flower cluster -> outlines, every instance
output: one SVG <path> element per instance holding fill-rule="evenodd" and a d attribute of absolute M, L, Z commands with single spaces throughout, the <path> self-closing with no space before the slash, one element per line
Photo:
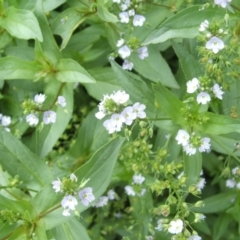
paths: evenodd
<path fill-rule="evenodd" d="M 107 205 L 109 200 L 111 200 L 109 201 L 117 199 L 117 195 L 114 190 L 110 189 L 112 190 L 110 190 L 107 192 L 107 196 L 102 196 L 91 206 L 98 208 L 99 208 L 103 207 Z"/>
<path fill-rule="evenodd" d="M 238 167 L 236 167 L 232 169 L 231 174 L 232 172 L 232 176 L 231 178 L 226 180 L 226 187 L 230 188 L 234 188 L 237 187 L 235 188 L 240 189 L 240 168 Z"/>
<path fill-rule="evenodd" d="M 128 95 L 125 91 L 117 91 L 110 95 L 104 95 L 103 99 L 98 106 L 100 111 L 95 114 L 96 118 L 101 119 L 105 117 L 107 115 L 111 115 L 111 118 L 105 121 L 104 120 L 103 126 L 108 130 L 109 134 L 111 134 L 115 132 L 120 132 L 123 125 L 124 123 L 128 126 L 130 126 L 136 118 L 138 118 L 142 119 L 146 117 L 146 113 L 144 111 L 146 107 L 144 104 L 140 104 L 139 102 L 136 103 L 132 106 L 128 106 L 124 108 L 124 104 L 128 101 L 129 97 L 129 93 Z"/>
<path fill-rule="evenodd" d="M 63 180 L 58 179 L 52 182 L 53 188 L 56 192 L 63 192 L 65 195 L 61 201 L 61 205 L 64 209 L 62 214 L 65 216 L 69 216 L 71 215 L 70 210 L 75 211 L 76 207 L 78 204 L 77 198 L 74 195 L 78 194 L 79 198 L 84 206 L 88 206 L 91 202 L 95 200 L 95 198 L 92 192 L 92 188 L 91 187 L 87 187 L 79 191 L 79 187 L 77 183 L 78 180 L 76 176 L 72 173 L 69 178 L 63 178 Z M 85 185 L 85 183 L 84 183 L 79 186 Z"/>
<path fill-rule="evenodd" d="M 185 151 L 187 155 L 194 155 L 198 149 L 199 152 L 210 152 L 211 148 L 210 150 L 211 145 L 210 142 L 210 138 L 204 137 L 206 138 L 200 138 L 196 136 L 195 135 L 195 134 L 190 135 L 187 131 L 180 129 L 177 134 L 176 138 L 177 142 L 183 146 L 183 150 Z"/>
<path fill-rule="evenodd" d="M 43 112 L 43 123 L 46 125 L 51 124 L 56 122 L 57 115 L 55 111 L 49 110 L 44 111 L 42 110 L 42 106 L 45 100 L 46 100 L 46 96 L 43 94 L 36 94 L 33 100 L 30 99 L 24 102 L 23 103 L 22 105 L 24 109 L 24 113 L 26 113 L 26 120 L 30 126 L 36 126 L 39 122 L 39 118 L 40 112 Z M 66 105 L 66 101 L 64 97 L 62 96 L 58 96 L 57 100 L 57 104 L 62 107 L 65 107 Z"/>
<path fill-rule="evenodd" d="M 140 174 L 136 174 L 133 176 L 133 180 L 132 185 L 129 185 L 125 186 L 125 190 L 128 196 L 143 196 L 146 192 L 146 188 L 142 188 L 141 186 L 145 180 L 145 177 Z"/>
<path fill-rule="evenodd" d="M 0 121 L 2 128 L 3 126 L 5 130 L 9 132 L 10 132 L 10 129 L 8 128 L 11 123 L 11 117 L 9 116 L 5 116 L 1 114 L 0 115 L 0 119 L 1 123 Z"/>

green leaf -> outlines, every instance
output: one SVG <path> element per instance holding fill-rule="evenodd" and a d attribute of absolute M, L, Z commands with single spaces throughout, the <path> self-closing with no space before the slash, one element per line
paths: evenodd
<path fill-rule="evenodd" d="M 224 211 L 229 208 L 233 204 L 231 200 L 235 198 L 235 193 L 231 191 L 227 192 L 226 192 L 215 195 L 205 199 L 203 199 L 204 205 L 203 207 L 193 207 L 191 210 L 195 212 L 204 213 L 208 214 L 209 213 L 216 213 Z"/>
<path fill-rule="evenodd" d="M 148 48 L 149 56 L 143 60 L 139 58 L 137 54 L 136 53 L 131 55 L 130 59 L 134 64 L 134 69 L 140 73 L 141 75 L 150 80 L 154 82 L 161 82 L 163 85 L 174 88 L 179 88 L 179 86 L 175 79 L 175 78 L 172 73 L 170 68 L 165 60 L 161 55 L 161 54 L 158 49 L 154 46 L 149 46 Z"/>
<path fill-rule="evenodd" d="M 47 0 L 43 0 L 43 6 L 44 12 L 49 12 L 55 9 L 67 1 L 65 0 L 50 0 L 52 1 Z"/>
<path fill-rule="evenodd" d="M 28 10 L 17 9 L 13 7 L 9 7 L 5 12 L 3 17 L 0 18 L 0 25 L 4 28 L 13 36 L 17 38 L 29 40 L 27 39 L 38 39 L 39 41 L 43 41 L 43 39 L 41 31 L 38 22 L 36 18 L 32 12 Z"/>
<path fill-rule="evenodd" d="M 6 31 L 1 29 L 0 40 L 0 49 L 4 48 L 4 47 L 12 41 L 12 36 Z"/>
<path fill-rule="evenodd" d="M 61 82 L 74 82 L 91 83 L 95 83 L 95 79 L 78 63 L 75 61 L 71 59 L 61 59 L 58 63 L 56 67 L 56 72 L 57 70 L 56 76 L 55 74 L 57 80 Z"/>
<path fill-rule="evenodd" d="M 201 75 L 201 72 L 199 63 L 194 56 L 189 53 L 188 50 L 181 45 L 176 42 L 172 41 L 172 45 L 179 59 L 181 67 L 184 73 L 186 79 L 189 80 L 195 77 L 197 77 Z"/>
<path fill-rule="evenodd" d="M 103 20 L 107 22 L 111 22 L 115 23 L 118 22 L 118 18 L 113 14 L 108 11 L 108 9 L 103 6 L 104 5 L 98 4 L 97 7 L 97 13 L 99 17 Z"/>
<path fill-rule="evenodd" d="M 0 79 L 4 80 L 9 79 L 7 80 L 14 79 L 33 79 L 36 73 L 37 72 L 41 70 L 41 67 L 34 61 L 25 61 L 21 59 L 14 57 L 3 57 L 5 58 L 0 58 Z"/>
<path fill-rule="evenodd" d="M 57 18 L 53 21 L 51 29 L 52 29 L 54 35 L 55 34 L 61 36 L 62 40 L 63 40 L 61 46 L 61 50 L 65 48 L 70 38 L 74 31 L 86 18 L 77 8 L 69 8 L 67 9 L 57 16 Z"/>
<path fill-rule="evenodd" d="M 186 188 L 189 189 L 187 188 L 193 184 L 196 184 L 198 179 L 199 179 L 200 174 L 202 169 L 202 154 L 198 152 L 195 154 L 190 156 L 184 153 L 184 174 L 186 175 L 187 179 Z"/>
<path fill-rule="evenodd" d="M 213 238 L 214 240 L 218 240 L 221 239 L 226 232 L 226 231 L 231 220 L 230 216 L 228 215 L 230 214 L 226 214 L 225 213 L 221 214 L 221 215 L 217 217 L 216 221 L 214 222 L 213 233 Z"/>
<path fill-rule="evenodd" d="M 11 134 L 7 132 L 2 128 L 0 130 L 0 140 L 1 164 L 4 169 L 9 172 L 12 176 L 19 175 L 20 180 L 23 181 L 23 185 L 33 186 L 34 189 L 38 189 L 47 184 L 52 180 L 52 176 L 50 171 L 46 164 L 42 161 L 17 139 Z"/>
<path fill-rule="evenodd" d="M 145 40 L 143 44 L 146 45 L 150 44 L 154 44 L 166 41 L 173 38 L 192 38 L 196 37 L 199 33 L 198 29 L 201 23 L 205 20 L 211 21 L 212 19 L 221 18 L 224 16 L 224 10 L 222 9 L 209 7 L 203 10 L 199 10 L 203 5 L 196 5 L 198 6 L 193 6 L 185 9 L 181 11 L 175 15 L 166 20 L 161 26 L 150 34 Z"/>

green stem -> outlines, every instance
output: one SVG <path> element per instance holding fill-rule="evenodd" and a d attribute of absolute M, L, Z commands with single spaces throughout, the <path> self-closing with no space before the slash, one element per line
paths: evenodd
<path fill-rule="evenodd" d="M 172 9 L 172 7 L 167 5 L 161 4 L 150 2 L 146 0 L 147 1 L 142 2 L 144 3 L 153 5 L 163 7 L 170 9 Z"/>
<path fill-rule="evenodd" d="M 61 207 L 61 204 L 58 205 L 51 209 L 43 213 L 38 216 L 38 219 L 42 218 L 48 214 Z"/>
<path fill-rule="evenodd" d="M 239 11 L 240 11 L 240 8 L 234 5 L 235 4 L 230 4 L 230 6 Z"/>

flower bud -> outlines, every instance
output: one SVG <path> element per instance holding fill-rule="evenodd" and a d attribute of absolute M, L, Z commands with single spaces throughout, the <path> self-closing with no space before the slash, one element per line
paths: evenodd
<path fill-rule="evenodd" d="M 203 207 L 204 206 L 204 202 L 202 201 L 197 201 L 194 206 L 197 207 Z"/>

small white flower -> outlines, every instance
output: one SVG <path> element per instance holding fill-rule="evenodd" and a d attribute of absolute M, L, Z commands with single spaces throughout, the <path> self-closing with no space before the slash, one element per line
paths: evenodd
<path fill-rule="evenodd" d="M 124 70 L 128 70 L 131 71 L 133 69 L 134 65 L 133 63 L 126 59 L 125 59 L 123 63 L 122 67 Z"/>
<path fill-rule="evenodd" d="M 182 232 L 183 228 L 183 221 L 180 219 L 175 220 L 177 221 L 171 221 L 169 225 L 168 232 L 172 234 L 178 234 Z"/>
<path fill-rule="evenodd" d="M 195 154 L 197 149 L 190 143 L 191 144 L 188 144 L 184 146 L 183 145 L 184 150 L 186 153 L 186 154 L 190 156 Z"/>
<path fill-rule="evenodd" d="M 225 93 L 221 90 L 221 88 L 218 84 L 214 84 L 213 88 L 212 89 L 213 92 L 215 96 L 216 97 L 222 100 L 223 99 L 222 95 Z"/>
<path fill-rule="evenodd" d="M 125 108 L 124 109 L 121 113 L 121 115 L 125 118 L 125 122 L 124 123 L 129 126 L 132 124 L 133 120 L 135 120 L 137 116 L 136 111 L 135 113 L 133 107 L 129 106 Z"/>
<path fill-rule="evenodd" d="M 140 174 L 135 174 L 133 177 L 133 181 L 135 184 L 139 184 L 140 185 L 145 181 L 145 177 Z"/>
<path fill-rule="evenodd" d="M 62 183 L 61 183 L 60 179 L 56 179 L 58 180 L 52 181 L 53 188 L 55 191 L 56 192 L 60 192 L 61 191 L 61 187 Z"/>
<path fill-rule="evenodd" d="M 78 179 L 74 173 L 73 173 L 71 174 L 70 175 L 70 180 L 73 181 L 77 182 Z"/>
<path fill-rule="evenodd" d="M 109 190 L 107 193 L 108 198 L 109 200 L 113 200 L 116 199 L 116 192 L 115 194 L 114 190 Z"/>
<path fill-rule="evenodd" d="M 210 148 L 211 146 L 210 142 L 210 138 L 209 138 L 205 137 L 207 138 L 202 138 L 201 140 L 201 144 L 199 148 L 197 149 L 201 152 L 210 152 L 211 148 Z"/>
<path fill-rule="evenodd" d="M 201 237 L 197 235 L 192 235 L 194 236 L 191 236 L 187 239 L 190 240 L 201 240 L 202 238 Z"/>
<path fill-rule="evenodd" d="M 26 116 L 26 120 L 30 126 L 36 126 L 37 125 L 39 121 L 38 117 L 34 114 L 29 114 Z"/>
<path fill-rule="evenodd" d="M 65 97 L 61 96 L 58 96 L 58 98 L 57 102 L 60 106 L 65 107 L 67 105 Z"/>
<path fill-rule="evenodd" d="M 200 87 L 200 83 L 198 79 L 197 78 L 193 78 L 193 79 L 187 82 L 187 92 L 189 93 L 193 93 Z"/>
<path fill-rule="evenodd" d="M 95 200 L 95 198 L 92 192 L 92 188 L 90 187 L 86 187 L 88 188 L 85 188 L 82 190 L 78 192 L 79 197 L 81 201 L 84 206 L 88 206 L 91 202 Z"/>
<path fill-rule="evenodd" d="M 95 117 L 99 119 L 100 121 L 104 116 L 105 118 L 106 113 L 105 115 L 104 112 L 98 111 L 100 112 L 95 113 Z"/>
<path fill-rule="evenodd" d="M 114 216 L 117 218 L 121 218 L 122 217 L 122 213 L 120 212 L 116 212 L 118 213 L 114 213 Z"/>
<path fill-rule="evenodd" d="M 200 24 L 199 31 L 205 31 L 209 26 L 209 22 L 206 20 Z"/>
<path fill-rule="evenodd" d="M 133 107 L 133 111 L 136 113 L 138 118 L 142 119 L 146 117 L 146 113 L 144 111 L 146 108 L 147 107 L 143 104 L 141 104 L 139 102 L 135 103 L 132 107 Z"/>
<path fill-rule="evenodd" d="M 62 207 L 65 209 L 71 210 L 75 210 L 75 206 L 78 204 L 77 200 L 74 196 L 68 195 L 69 196 L 64 196 L 63 200 L 61 202 Z"/>
<path fill-rule="evenodd" d="M 131 54 L 131 49 L 126 45 L 122 46 L 121 48 L 119 48 L 118 52 L 120 56 L 124 59 L 130 56 Z"/>
<path fill-rule="evenodd" d="M 62 213 L 63 216 L 70 216 L 71 215 L 69 209 L 64 209 Z"/>
<path fill-rule="evenodd" d="M 178 144 L 180 144 L 184 146 L 188 145 L 189 139 L 190 139 L 190 135 L 184 130 L 180 129 L 177 134 L 176 138 L 175 138 L 178 142 Z"/>
<path fill-rule="evenodd" d="M 142 47 L 138 49 L 138 54 L 139 58 L 143 60 L 145 58 L 149 56 L 148 52 L 148 48 L 145 46 Z"/>
<path fill-rule="evenodd" d="M 158 225 L 155 229 L 159 231 L 162 231 L 163 227 L 162 225 L 163 223 L 163 219 L 159 219 L 157 223 Z"/>
<path fill-rule="evenodd" d="M 138 14 L 134 15 L 133 21 L 133 25 L 136 26 L 143 26 L 144 23 L 146 19 L 144 16 L 140 15 L 136 15 Z"/>
<path fill-rule="evenodd" d="M 211 101 L 211 99 L 210 95 L 206 92 L 202 92 L 198 94 L 197 97 L 197 102 L 200 104 L 206 104 Z"/>
<path fill-rule="evenodd" d="M 236 184 L 236 188 L 239 189 L 240 189 L 240 182 Z"/>
<path fill-rule="evenodd" d="M 212 37 L 206 44 L 206 48 L 209 50 L 212 50 L 215 54 L 219 52 L 219 50 L 223 49 L 224 47 L 224 42 L 220 39 L 217 37 L 216 36 Z"/>
<path fill-rule="evenodd" d="M 214 0 L 214 2 L 216 5 L 220 5 L 222 8 L 226 8 L 227 4 L 228 3 L 232 1 L 230 0 Z"/>
<path fill-rule="evenodd" d="M 232 174 L 235 175 L 236 175 L 239 170 L 239 167 L 236 167 L 232 169 Z"/>
<path fill-rule="evenodd" d="M 110 134 L 114 133 L 115 132 L 120 132 L 122 127 L 122 123 L 123 124 L 125 120 L 123 116 L 119 114 L 113 114 L 111 117 L 111 119 L 109 119 L 105 121 L 104 121 L 103 125 L 109 133 Z"/>
<path fill-rule="evenodd" d="M 57 118 L 56 113 L 56 112 L 49 110 L 50 111 L 45 111 L 43 115 L 43 120 L 44 124 L 49 125 L 47 124 L 54 123 L 56 122 L 56 116 Z"/>
<path fill-rule="evenodd" d="M 2 116 L 1 121 L 2 126 L 6 127 L 10 125 L 11 123 L 11 117 L 9 116 Z"/>
<path fill-rule="evenodd" d="M 197 184 L 196 184 L 198 191 L 201 191 L 205 186 L 206 182 L 205 178 L 200 178 Z"/>
<path fill-rule="evenodd" d="M 135 15 L 135 11 L 136 10 L 132 9 L 128 11 L 129 16 L 134 16 Z"/>
<path fill-rule="evenodd" d="M 146 188 L 142 188 L 140 193 L 136 194 L 139 196 L 143 196 L 146 192 Z"/>
<path fill-rule="evenodd" d="M 127 195 L 131 196 L 135 196 L 136 195 L 135 191 L 134 191 L 132 186 L 125 186 L 125 188 L 124 188 L 127 194 Z"/>
<path fill-rule="evenodd" d="M 125 42 L 124 39 L 121 38 L 120 41 L 119 39 L 116 45 L 117 47 L 121 47 L 124 43 Z"/>
<path fill-rule="evenodd" d="M 113 93 L 115 94 L 112 94 L 112 98 L 117 105 L 118 103 L 118 105 L 126 103 L 129 99 L 129 94 L 128 94 L 124 91 L 120 91 L 120 90 L 116 92 Z"/>
<path fill-rule="evenodd" d="M 121 0 L 114 0 L 112 1 L 118 4 L 120 4 Z"/>
<path fill-rule="evenodd" d="M 108 197 L 104 196 L 101 196 L 95 204 L 96 209 L 97 208 L 102 207 L 106 205 L 107 205 L 108 201 Z"/>
<path fill-rule="evenodd" d="M 128 12 L 121 12 L 120 14 L 119 12 L 120 22 L 124 23 L 128 23 L 129 21 L 129 16 Z"/>
<path fill-rule="evenodd" d="M 34 100 L 36 103 L 41 104 L 45 101 L 46 97 L 44 94 L 37 94 L 36 96 L 35 94 Z"/>
<path fill-rule="evenodd" d="M 236 184 L 236 183 L 233 179 L 230 179 L 226 180 L 226 187 L 230 188 L 234 188 Z"/>

